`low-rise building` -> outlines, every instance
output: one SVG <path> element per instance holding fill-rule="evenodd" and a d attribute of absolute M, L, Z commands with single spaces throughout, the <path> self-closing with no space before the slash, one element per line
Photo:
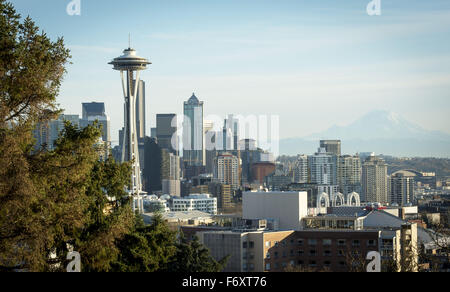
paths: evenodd
<path fill-rule="evenodd" d="M 195 210 L 204 212 L 215 215 L 217 214 L 217 198 L 211 198 L 209 194 L 192 194 L 188 196 L 181 198 L 172 198 L 170 208 L 172 212 L 178 212 L 195 211 Z"/>
<path fill-rule="evenodd" d="M 278 220 L 280 229 L 285 230 L 300 230 L 302 227 L 301 222 L 302 218 L 306 217 L 308 212 L 307 201 L 307 192 L 245 192 L 243 195 L 243 219 L 273 219 Z"/>

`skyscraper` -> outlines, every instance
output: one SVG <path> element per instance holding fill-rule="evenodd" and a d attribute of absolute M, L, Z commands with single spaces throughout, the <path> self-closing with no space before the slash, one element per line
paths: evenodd
<path fill-rule="evenodd" d="M 194 93 L 191 98 L 186 102 L 184 104 L 184 116 L 185 116 L 183 124 L 183 160 L 186 166 L 205 166 L 204 159 L 204 124 L 203 126 L 204 121 L 203 102 L 200 102 Z"/>
<path fill-rule="evenodd" d="M 144 140 L 144 151 L 146 154 L 144 158 L 143 177 L 143 189 L 150 194 L 162 190 L 162 164 L 163 166 L 162 150 L 157 143 L 155 138 L 146 137 Z"/>
<path fill-rule="evenodd" d="M 311 156 L 308 156 L 308 166 L 310 174 L 310 182 L 320 185 L 337 185 L 337 156 L 329 152 L 327 152 L 325 148 L 319 148 L 318 152 Z"/>
<path fill-rule="evenodd" d="M 341 141 L 339 140 L 321 140 L 320 143 L 320 148 L 324 148 L 328 154 L 329 153 L 334 154 L 334 155 L 339 156 L 341 155 Z"/>
<path fill-rule="evenodd" d="M 166 149 L 171 153 L 178 155 L 178 150 L 177 145 L 178 147 L 177 126 L 177 114 L 157 114 L 157 118 L 156 122 L 157 124 L 156 131 L 156 135 L 158 144 L 161 148 Z"/>
<path fill-rule="evenodd" d="M 240 184 L 239 173 L 239 159 L 235 156 L 229 153 L 224 153 L 216 157 L 215 163 L 214 176 L 220 183 L 226 185 L 230 185 L 234 189 L 238 189 Z"/>
<path fill-rule="evenodd" d="M 136 98 L 136 130 L 138 139 L 141 140 L 145 138 L 146 134 L 146 105 L 145 86 L 145 82 L 141 80 L 140 79 Z M 136 86 L 136 80 L 133 81 L 134 86 Z"/>
<path fill-rule="evenodd" d="M 239 120 L 235 118 L 234 119 L 234 115 L 230 114 L 227 119 L 224 120 L 223 135 L 223 150 L 226 151 L 236 151 L 240 149 L 238 149 L 239 137 Z"/>
<path fill-rule="evenodd" d="M 361 193 L 361 161 L 359 156 L 354 156 L 346 155 L 338 157 L 338 179 L 339 191 L 345 195 L 354 192 Z"/>
<path fill-rule="evenodd" d="M 103 103 L 91 102 L 93 103 L 82 103 L 82 118 L 80 121 L 80 126 L 83 128 L 93 124 L 96 120 L 102 127 L 102 138 L 103 142 L 107 143 L 111 143 L 110 126 L 110 119 L 106 112 L 105 108 L 105 104 Z"/>
<path fill-rule="evenodd" d="M 390 192 L 389 200 L 391 204 L 398 204 L 399 206 L 403 206 L 414 203 L 414 180 L 415 174 L 407 171 L 399 171 L 395 173 L 390 177 Z"/>
<path fill-rule="evenodd" d="M 309 175 L 308 170 L 308 157 L 305 155 L 299 155 L 296 160 L 294 164 L 294 182 L 297 183 L 307 183 Z"/>
<path fill-rule="evenodd" d="M 52 151 L 55 147 L 54 143 L 58 139 L 61 132 L 64 128 L 65 121 L 69 121 L 72 125 L 80 126 L 80 120 L 78 115 L 63 115 L 58 116 L 58 119 L 49 121 L 43 123 L 39 123 L 36 127 L 33 132 L 34 138 L 36 139 L 36 143 L 34 149 L 37 150 L 44 148 L 45 150 Z"/>
<path fill-rule="evenodd" d="M 362 201 L 369 202 L 388 203 L 387 170 L 387 165 L 384 160 L 378 157 L 374 156 L 369 156 L 363 164 L 362 169 Z"/>

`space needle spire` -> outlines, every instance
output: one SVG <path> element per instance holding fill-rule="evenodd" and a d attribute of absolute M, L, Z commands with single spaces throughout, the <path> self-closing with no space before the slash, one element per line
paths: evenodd
<path fill-rule="evenodd" d="M 142 187 L 142 178 L 140 168 L 137 131 L 136 120 L 136 97 L 140 83 L 140 72 L 147 69 L 147 65 L 151 64 L 147 59 L 137 56 L 136 51 L 131 48 L 131 36 L 129 36 L 129 48 L 123 51 L 123 55 L 114 59 L 108 64 L 113 65 L 113 69 L 120 71 L 122 82 L 123 93 L 125 100 L 125 124 L 123 134 L 122 162 L 127 161 L 132 163 L 131 185 L 128 191 L 133 198 L 133 210 L 143 214 L 143 207 L 142 194 L 144 194 Z"/>

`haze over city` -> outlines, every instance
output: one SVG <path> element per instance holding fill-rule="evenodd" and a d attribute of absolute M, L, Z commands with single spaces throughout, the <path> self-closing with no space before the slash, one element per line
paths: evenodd
<path fill-rule="evenodd" d="M 276 114 L 280 116 L 280 138 L 303 137 L 326 130 L 334 125 L 345 126 L 374 110 L 392 111 L 428 130 L 438 130 L 448 134 L 450 79 L 450 2 L 434 0 L 432 5 L 423 1 L 382 1 L 382 16 L 368 16 L 366 10 L 367 0 L 345 1 L 234 1 L 174 1 L 133 1 L 133 5 L 124 5 L 124 1 L 101 1 L 81 0 L 81 16 L 70 16 L 65 12 L 69 1 L 53 0 L 36 1 L 14 0 L 15 7 L 23 16 L 30 15 L 50 37 L 63 36 L 73 56 L 62 86 L 58 101 L 68 114 L 81 114 L 81 102 L 106 102 L 106 110 L 111 119 L 111 131 L 113 143 L 118 142 L 118 131 L 123 125 L 123 101 L 118 75 L 106 64 L 127 47 L 129 32 L 133 48 L 152 62 L 150 69 L 142 74 L 142 78 L 147 84 L 147 115 L 149 120 L 147 130 L 155 124 L 155 114 L 169 112 L 182 113 L 182 103 L 194 92 L 205 104 L 205 115 L 248 114 Z"/>

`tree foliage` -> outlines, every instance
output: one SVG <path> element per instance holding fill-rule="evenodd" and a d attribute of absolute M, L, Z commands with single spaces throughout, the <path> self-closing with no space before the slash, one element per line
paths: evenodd
<path fill-rule="evenodd" d="M 166 269 L 169 261 L 174 255 L 176 251 L 176 232 L 171 231 L 160 215 L 156 215 L 153 219 L 151 224 L 147 226 L 143 223 L 142 218 L 138 216 L 136 219 L 135 229 L 118 242 L 118 246 L 120 250 L 120 254 L 118 259 L 113 265 L 115 271 L 128 272 L 154 272 Z"/>
<path fill-rule="evenodd" d="M 229 259 L 229 255 L 217 262 L 210 254 L 210 251 L 200 243 L 198 237 L 195 236 L 193 240 L 189 242 L 181 233 L 179 242 L 176 245 L 177 249 L 175 255 L 168 264 L 168 271 L 173 272 L 185 273 L 194 272 L 221 272 Z"/>
<path fill-rule="evenodd" d="M 82 271 L 116 271 L 139 272 L 166 271 L 219 271 L 222 263 L 214 261 L 205 248 L 196 241 L 190 243 L 177 241 L 177 236 L 158 215 L 150 226 L 145 226 L 141 218 L 133 214 L 126 189 L 130 184 L 131 170 L 129 163 L 119 164 L 111 157 L 101 161 L 97 142 L 102 133 L 96 125 L 80 128 L 67 122 L 53 150 L 35 149 L 32 131 L 38 123 L 44 123 L 56 117 L 60 112 L 56 100 L 70 55 L 61 38 L 53 43 L 28 17 L 22 21 L 12 5 L 4 0 L 0 0 L 0 271 L 64 271 L 67 263 L 66 256 L 71 249 L 81 253 Z"/>

